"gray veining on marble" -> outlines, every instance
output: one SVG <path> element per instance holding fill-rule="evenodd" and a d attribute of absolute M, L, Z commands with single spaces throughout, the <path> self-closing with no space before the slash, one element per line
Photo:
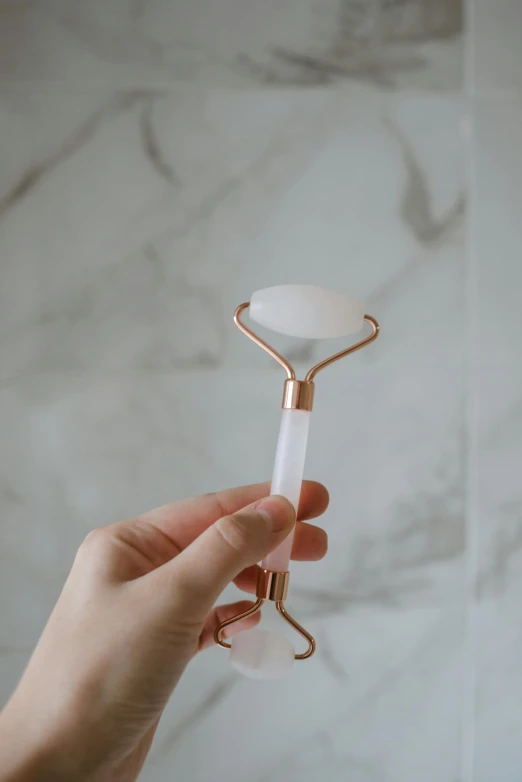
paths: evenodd
<path fill-rule="evenodd" d="M 218 128 L 207 127 L 211 117 L 224 123 L 226 131 L 255 103 L 256 93 L 227 94 L 228 117 L 219 117 L 219 104 L 172 94 L 158 98 L 155 131 L 143 128 L 143 112 L 150 112 L 150 99 L 140 93 L 112 97 L 41 162 L 20 174 L 3 198 L 4 209 L 17 207 L 11 220 L 0 221 L 0 246 L 6 258 L 4 277 L 6 294 L 0 322 L 13 347 L 0 372 L 5 377 L 35 371 L 106 370 L 176 370 L 197 366 L 266 365 L 266 359 L 244 341 L 230 343 L 229 312 L 255 288 L 284 279 L 316 280 L 318 259 L 326 243 L 330 257 L 320 261 L 324 284 L 349 285 L 356 269 L 357 292 L 388 318 L 388 332 L 372 354 L 376 358 L 387 350 L 395 335 L 403 340 L 404 315 L 388 313 L 390 285 L 422 287 L 428 280 L 458 296 L 462 289 L 462 256 L 463 172 L 459 126 L 461 103 L 453 98 L 382 97 L 359 88 L 315 94 L 293 94 L 293 103 L 272 94 L 275 106 L 259 129 L 260 109 L 252 117 L 252 134 L 239 151 L 232 139 L 223 144 Z M 189 157 L 223 155 L 208 168 L 190 173 L 183 154 L 190 139 L 179 139 L 189 120 L 178 112 L 185 104 L 188 117 L 205 124 L 190 140 Z M 26 282 L 41 269 L 41 244 L 35 241 L 34 233 L 44 239 L 55 258 L 33 300 Z M 86 190 L 76 195 L 76 204 L 64 203 L 64 182 L 70 176 L 82 177 Z M 416 332 L 407 324 L 411 339 L 420 339 L 420 329 L 429 328 L 430 309 L 422 302 L 424 327 L 418 319 Z M 125 134 L 130 144 L 115 162 L 113 148 L 115 134 Z M 108 222 L 102 233 L 91 232 L 91 224 L 109 212 L 121 234 Z M 28 208 L 39 215 L 31 236 L 21 233 Z M 383 229 L 367 240 L 368 216 L 373 210 Z M 53 231 L 66 209 L 76 230 Z M 303 360 L 318 354 L 309 344 L 301 357 L 293 341 L 281 342 Z M 114 174 L 104 193 L 97 166 Z M 434 163 L 419 164 L 424 145 L 431 151 Z M 127 196 L 133 181 L 140 181 L 139 193 Z M 178 341 L 168 335 L 181 333 L 182 324 L 191 326 Z M 427 114 L 429 127 L 417 120 L 419 110 Z M 333 180 L 334 167 L 351 175 Z M 259 99 L 261 111 L 267 107 L 270 94 Z M 418 275 L 423 266 L 433 266 L 427 276 Z M 371 168 L 375 152 L 383 166 Z M 433 338 L 442 344 L 444 338 L 426 334 L 423 341 Z M 90 197 L 92 187 L 99 192 L 95 204 Z M 435 313 L 439 306 L 436 298 L 429 303 Z M 426 129 L 431 133 L 428 144 L 422 140 Z M 83 99 L 65 95 L 64 103 Z M 369 132 L 372 142 L 360 145 Z"/>
<path fill-rule="evenodd" d="M 265 3 L 262 9 L 252 0 L 207 0 L 196 5 L 189 0 L 136 2 L 132 0 L 97 0 L 86 5 L 79 0 L 40 0 L 36 2 L 10 3 L 3 5 L 0 70 L 9 79 L 27 84 L 41 81 L 56 85 L 84 84 L 102 86 L 168 85 L 174 79 L 192 83 L 240 86 L 266 85 L 318 87 L 338 81 L 353 80 L 386 88 L 408 87 L 434 89 L 459 89 L 462 82 L 461 48 L 455 45 L 463 29 L 462 0 L 289 0 Z"/>

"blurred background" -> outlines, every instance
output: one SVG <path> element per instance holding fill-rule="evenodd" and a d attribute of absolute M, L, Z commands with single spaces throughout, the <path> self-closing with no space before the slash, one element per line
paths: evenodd
<path fill-rule="evenodd" d="M 522 162 L 522 3 L 514 0 L 413 0 L 0 0 L 0 695 L 7 700 L 59 593 L 76 548 L 90 529 L 182 497 L 270 477 L 279 423 L 283 372 L 232 326 L 233 309 L 259 288 L 286 282 L 316 283 L 361 297 L 383 328 L 377 344 L 319 376 L 306 474 L 327 484 L 333 498 L 325 519 L 332 547 L 325 563 L 295 565 L 290 608 L 318 637 L 318 654 L 281 683 L 259 685 L 234 675 L 222 650 L 213 649 L 195 660 L 167 710 L 142 777 L 145 782 L 226 778 L 234 782 L 518 782 L 522 765 L 521 483 L 522 379 L 517 342 L 520 325 Z M 282 338 L 277 343 L 302 373 L 332 347 Z"/>

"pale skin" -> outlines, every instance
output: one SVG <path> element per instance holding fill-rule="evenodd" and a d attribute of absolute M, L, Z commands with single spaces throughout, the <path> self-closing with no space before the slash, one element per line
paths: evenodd
<path fill-rule="evenodd" d="M 270 484 L 259 484 L 206 495 L 167 505 L 138 517 L 94 530 L 80 547 L 60 597 L 18 687 L 0 715 L 0 782 L 132 782 L 137 779 L 149 750 L 163 710 L 188 663 L 197 652 L 213 644 L 213 633 L 219 623 L 252 605 L 250 600 L 214 607 L 225 587 L 232 581 L 244 592 L 254 594 L 258 562 L 284 540 L 295 524 L 295 511 L 284 498 L 267 497 Z M 295 560 L 319 560 L 326 554 L 327 538 L 323 529 L 306 522 L 323 514 L 328 504 L 328 493 L 321 484 L 304 481 L 292 554 Z M 256 625 L 258 614 L 230 628 L 230 634 Z"/>

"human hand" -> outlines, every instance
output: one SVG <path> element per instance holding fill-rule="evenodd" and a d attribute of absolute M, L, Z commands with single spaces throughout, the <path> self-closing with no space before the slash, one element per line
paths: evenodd
<path fill-rule="evenodd" d="M 278 546 L 292 530 L 295 513 L 286 499 L 268 496 L 269 484 L 258 484 L 173 503 L 133 519 L 94 530 L 81 545 L 61 595 L 15 693 L 0 716 L 0 782 L 66 781 L 127 782 L 135 780 L 144 762 L 164 707 L 186 666 L 197 651 L 211 645 L 215 628 L 223 621 L 252 605 L 246 601 L 214 608 L 214 603 L 231 580 L 244 592 L 255 593 L 257 562 Z M 326 554 L 327 540 L 324 530 L 306 523 L 297 524 L 292 559 L 316 561 Z M 298 518 L 302 521 L 320 516 L 328 506 L 328 494 L 322 484 L 303 482 Z M 260 618 L 257 614 L 230 627 L 230 634 L 253 627 Z"/>

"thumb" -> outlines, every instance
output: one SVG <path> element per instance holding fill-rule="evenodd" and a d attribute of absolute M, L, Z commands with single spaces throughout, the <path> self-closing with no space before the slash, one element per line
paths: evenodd
<path fill-rule="evenodd" d="M 221 518 L 210 527 L 165 568 L 173 567 L 171 575 L 177 595 L 185 610 L 189 609 L 192 615 L 203 621 L 225 587 L 244 569 L 261 560 L 281 543 L 291 532 L 295 524 L 296 514 L 290 502 L 282 497 L 270 496 L 233 514 Z"/>

